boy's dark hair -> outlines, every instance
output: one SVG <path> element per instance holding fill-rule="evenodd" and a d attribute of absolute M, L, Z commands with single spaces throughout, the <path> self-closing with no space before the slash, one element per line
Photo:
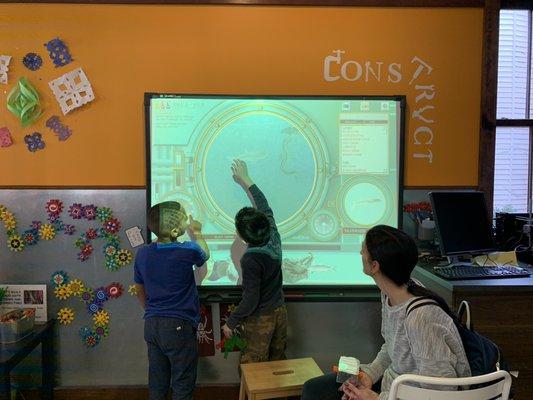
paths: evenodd
<path fill-rule="evenodd" d="M 455 317 L 444 299 L 435 293 L 419 285 L 411 279 L 411 274 L 418 261 L 418 249 L 414 240 L 404 232 L 396 228 L 384 225 L 377 225 L 369 230 L 366 234 L 365 239 L 365 244 L 368 252 L 372 260 L 379 262 L 381 272 L 398 286 L 407 285 L 408 292 L 415 296 L 424 296 L 429 297 L 438 303 L 441 308 L 454 319 Z"/>
<path fill-rule="evenodd" d="M 151 207 L 148 212 L 147 219 L 148 228 L 158 237 L 165 236 L 169 236 L 171 229 L 181 227 L 186 220 L 187 216 L 183 208 L 180 203 L 173 201 L 169 201 L 165 202 L 159 203 Z"/>
<path fill-rule="evenodd" d="M 255 246 L 256 247 L 266 245 L 270 238 L 270 223 L 267 217 L 263 212 L 251 207 L 244 207 L 236 214 L 235 221 L 235 226 L 240 237 L 251 246 Z"/>

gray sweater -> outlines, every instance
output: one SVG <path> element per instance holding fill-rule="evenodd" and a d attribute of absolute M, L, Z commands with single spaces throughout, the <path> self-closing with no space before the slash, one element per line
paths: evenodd
<path fill-rule="evenodd" d="M 361 369 L 371 377 L 373 382 L 383 377 L 379 400 L 386 400 L 393 380 L 399 375 L 408 373 L 426 376 L 449 377 L 469 377 L 471 373 L 461 339 L 453 321 L 438 305 L 428 305 L 414 309 L 410 313 L 406 319 L 406 308 L 414 298 L 400 305 L 391 306 L 386 297 L 382 294 L 382 323 L 381 332 L 385 342 L 372 364 L 362 365 Z"/>

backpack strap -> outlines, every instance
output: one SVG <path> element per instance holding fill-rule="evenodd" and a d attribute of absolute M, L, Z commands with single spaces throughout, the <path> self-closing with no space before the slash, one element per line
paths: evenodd
<path fill-rule="evenodd" d="M 423 296 L 417 298 L 410 302 L 406 309 L 406 318 L 413 311 L 418 308 L 421 307 L 428 305 L 435 305 L 439 306 L 439 304 L 429 296 Z"/>
<path fill-rule="evenodd" d="M 469 303 L 466 301 L 462 301 L 459 306 L 457 313 L 457 318 L 459 322 L 461 322 L 463 318 L 464 313 L 466 312 L 466 320 L 465 325 L 468 330 L 472 330 L 473 329 L 472 324 L 470 306 L 469 308 Z"/>

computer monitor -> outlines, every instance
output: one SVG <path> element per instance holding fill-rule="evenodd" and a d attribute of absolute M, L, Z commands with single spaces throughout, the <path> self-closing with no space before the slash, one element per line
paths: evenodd
<path fill-rule="evenodd" d="M 474 191 L 441 191 L 429 193 L 442 255 L 455 257 L 461 255 L 486 253 L 496 249 L 492 228 L 487 209 L 484 192 Z"/>

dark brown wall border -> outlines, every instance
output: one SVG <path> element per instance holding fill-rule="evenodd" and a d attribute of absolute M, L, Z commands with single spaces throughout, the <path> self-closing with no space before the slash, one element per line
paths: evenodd
<path fill-rule="evenodd" d="M 249 5 L 272 6 L 353 6 L 376 7 L 483 7 L 485 0 L 195 0 L 93 0 L 21 0 L 17 1 L 9 0 L 0 0 L 0 3 L 60 3 L 83 4 L 170 4 L 193 5 Z"/>
<path fill-rule="evenodd" d="M 485 192 L 489 213 L 492 217 L 493 205 L 494 183 L 496 109 L 498 66 L 499 21 L 500 5 L 500 0 L 486 0 L 484 14 L 482 67 L 481 120 L 479 144 L 478 189 Z"/>

